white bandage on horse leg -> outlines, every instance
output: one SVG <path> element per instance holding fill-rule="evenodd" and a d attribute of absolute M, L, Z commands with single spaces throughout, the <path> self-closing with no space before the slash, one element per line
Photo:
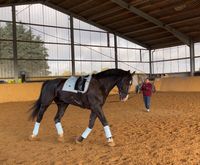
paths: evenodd
<path fill-rule="evenodd" d="M 88 135 L 89 135 L 92 130 L 93 129 L 91 129 L 87 127 L 86 129 L 81 136 L 85 139 L 86 139 Z"/>
<path fill-rule="evenodd" d="M 110 127 L 109 126 L 105 126 L 104 129 L 106 137 L 107 138 L 111 138 L 112 136 L 110 129 Z"/>
<path fill-rule="evenodd" d="M 63 131 L 62 126 L 60 122 L 59 122 L 55 124 L 57 131 L 58 135 L 63 135 Z"/>
<path fill-rule="evenodd" d="M 39 131 L 40 123 L 36 122 L 34 126 L 33 133 L 34 136 L 37 136 Z"/>

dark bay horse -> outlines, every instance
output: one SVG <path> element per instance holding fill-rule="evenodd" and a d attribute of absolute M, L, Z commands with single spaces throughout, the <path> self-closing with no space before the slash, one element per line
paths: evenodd
<path fill-rule="evenodd" d="M 119 95 L 121 101 L 126 101 L 128 98 L 129 90 L 132 83 L 132 78 L 135 73 L 136 72 L 130 73 L 130 71 L 126 71 L 119 69 L 111 69 L 95 74 L 93 74 L 87 92 L 82 94 L 63 91 L 62 88 L 66 80 L 67 79 L 57 79 L 45 81 L 42 86 L 40 95 L 38 99 L 32 108 L 32 113 L 31 115 L 32 119 L 36 118 L 36 122 L 34 127 L 33 132 L 29 139 L 32 140 L 36 140 L 39 131 L 39 127 L 44 114 L 48 107 L 53 101 L 57 104 L 58 110 L 54 119 L 56 128 L 59 136 L 57 140 L 62 141 L 64 140 L 63 131 L 61 123 L 61 119 L 64 115 L 65 111 L 69 104 L 75 105 L 84 108 L 91 110 L 91 112 L 88 126 L 81 136 L 76 139 L 76 143 L 81 143 L 85 139 L 86 139 L 90 132 L 91 132 L 97 117 L 103 125 L 108 144 L 111 146 L 114 146 L 114 142 L 112 136 L 107 120 L 102 109 L 102 105 L 103 106 L 110 91 L 116 86 L 118 87 Z"/>

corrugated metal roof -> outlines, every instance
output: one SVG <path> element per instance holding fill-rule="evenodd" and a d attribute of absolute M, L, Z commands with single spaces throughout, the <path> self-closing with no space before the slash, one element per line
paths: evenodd
<path fill-rule="evenodd" d="M 33 0 L 29 1 L 23 0 L 0 0 L 0 4 L 1 6 L 13 4 L 13 3 L 18 4 L 35 3 L 39 2 L 47 5 L 68 14 L 71 14 L 80 19 L 97 26 L 106 30 L 117 34 L 124 38 L 146 47 L 153 49 L 179 45 L 187 43 L 191 41 L 198 42 L 200 41 L 200 1 L 198 0 L 128 0 L 58 0 Z M 142 12 L 142 16 L 136 11 Z M 150 17 L 150 19 L 147 19 L 146 15 Z"/>

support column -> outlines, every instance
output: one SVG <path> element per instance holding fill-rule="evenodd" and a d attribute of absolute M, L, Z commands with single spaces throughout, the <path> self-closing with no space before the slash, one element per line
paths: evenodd
<path fill-rule="evenodd" d="M 140 62 L 142 62 L 142 53 L 140 48 Z"/>
<path fill-rule="evenodd" d="M 115 58 L 115 67 L 117 70 L 118 66 L 118 57 L 117 44 L 117 37 L 115 33 L 114 35 L 114 44 Z"/>
<path fill-rule="evenodd" d="M 72 75 L 75 75 L 75 55 L 74 40 L 74 27 L 73 20 L 73 16 L 70 15 L 70 30 L 71 44 L 71 52 L 72 66 Z"/>
<path fill-rule="evenodd" d="M 151 49 L 149 49 L 149 66 L 150 78 L 152 75 L 152 62 L 151 53 Z"/>
<path fill-rule="evenodd" d="M 107 34 L 107 46 L 110 47 L 110 36 L 108 31 Z"/>
<path fill-rule="evenodd" d="M 16 30 L 17 32 L 16 27 L 16 12 L 15 5 L 12 5 L 12 29 L 13 33 L 12 31 L 13 35 L 13 52 L 14 68 L 14 76 L 15 82 L 18 82 L 18 70 L 17 55 L 17 35 Z"/>
<path fill-rule="evenodd" d="M 195 68 L 195 60 L 194 56 L 195 58 L 194 51 L 194 43 L 192 40 L 190 43 L 190 48 L 189 46 L 190 50 L 190 75 L 193 76 L 194 76 Z"/>

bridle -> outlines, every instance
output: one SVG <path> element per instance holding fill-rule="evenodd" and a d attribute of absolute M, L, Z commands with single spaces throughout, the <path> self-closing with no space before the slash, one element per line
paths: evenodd
<path fill-rule="evenodd" d="M 129 86 L 128 86 L 128 90 L 126 90 L 126 88 L 123 86 L 123 83 L 120 81 L 117 83 L 117 85 L 119 89 L 119 94 L 124 94 L 124 95 L 128 95 L 129 94 L 130 86 L 131 86 L 131 84 L 129 84 Z M 128 92 L 127 91 L 128 91 Z"/>

